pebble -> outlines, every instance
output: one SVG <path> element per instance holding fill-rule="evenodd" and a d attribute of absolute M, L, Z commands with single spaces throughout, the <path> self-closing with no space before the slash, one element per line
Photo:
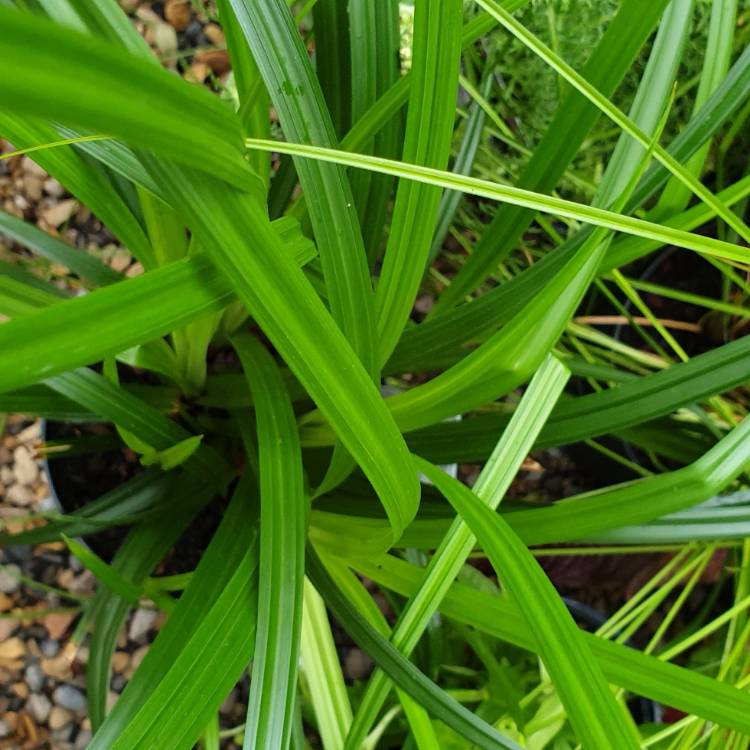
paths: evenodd
<path fill-rule="evenodd" d="M 18 629 L 19 625 L 18 621 L 13 619 L 0 619 L 0 642 L 4 641 L 8 638 Z"/>
<path fill-rule="evenodd" d="M 17 659 L 24 655 L 26 651 L 23 641 L 19 637 L 14 637 L 6 640 L 0 644 L 0 659 L 8 659 L 10 660 Z"/>
<path fill-rule="evenodd" d="M 21 569 L 17 565 L 11 564 L 1 567 L 0 568 L 0 592 L 6 593 L 12 593 L 18 590 L 20 585 L 18 577 L 21 573 Z"/>
<path fill-rule="evenodd" d="M 41 435 L 41 424 L 38 420 L 23 429 L 15 435 L 15 438 L 18 443 L 29 443 L 40 439 Z"/>
<path fill-rule="evenodd" d="M 59 641 L 65 634 L 74 618 L 74 614 L 58 613 L 53 613 L 44 618 L 43 623 L 49 635 L 49 639 L 53 641 Z M 49 654 L 44 655 L 50 657 L 55 655 L 55 653 Z"/>
<path fill-rule="evenodd" d="M 57 655 L 60 648 L 59 643 L 55 640 L 50 639 L 46 639 L 41 642 L 40 647 L 42 653 L 44 657 L 51 658 Z"/>
<path fill-rule="evenodd" d="M 128 631 L 128 638 L 132 641 L 140 641 L 146 636 L 155 624 L 158 614 L 156 610 L 140 608 L 135 611 L 131 620 Z"/>
<path fill-rule="evenodd" d="M 29 486 L 19 483 L 15 483 L 8 488 L 6 495 L 7 501 L 18 506 L 28 506 L 34 504 L 36 500 L 36 496 L 34 492 Z"/>
<path fill-rule="evenodd" d="M 66 680 L 70 679 L 72 675 L 71 670 L 71 665 L 69 660 L 64 654 L 48 659 L 41 660 L 41 668 L 46 675 L 57 680 Z"/>
<path fill-rule="evenodd" d="M 28 698 L 30 692 L 28 686 L 23 682 L 18 682 L 13 684 L 11 689 L 16 696 L 24 700 Z"/>
<path fill-rule="evenodd" d="M 75 743 L 75 750 L 84 750 L 89 744 L 92 738 L 92 734 L 91 730 L 81 730 L 76 738 Z"/>
<path fill-rule="evenodd" d="M 40 666 L 35 663 L 31 663 L 26 669 L 24 673 L 24 679 L 30 690 L 35 693 L 41 690 L 45 681 L 45 676 Z"/>
<path fill-rule="evenodd" d="M 9 736 L 12 732 L 11 728 L 5 720 L 0 720 L 0 738 L 5 738 Z"/>
<path fill-rule="evenodd" d="M 112 670 L 116 673 L 124 673 L 130 662 L 130 657 L 128 653 L 122 651 L 118 651 L 113 654 L 112 661 Z"/>
<path fill-rule="evenodd" d="M 76 199 L 67 199 L 56 203 L 46 208 L 39 211 L 39 215 L 47 225 L 56 228 L 68 221 L 78 206 Z"/>
<path fill-rule="evenodd" d="M 13 454 L 14 464 L 14 472 L 16 481 L 22 485 L 31 485 L 38 479 L 39 473 L 39 469 L 30 452 L 26 446 L 20 445 L 15 450 Z"/>
<path fill-rule="evenodd" d="M 47 172 L 40 166 L 30 158 L 28 156 L 24 156 L 21 163 L 21 167 L 24 173 L 28 175 L 32 175 L 43 179 L 48 176 Z"/>
<path fill-rule="evenodd" d="M 35 693 L 30 696 L 26 702 L 26 708 L 38 723 L 42 723 L 46 722 L 52 708 L 50 700 L 42 693 Z"/>
<path fill-rule="evenodd" d="M 49 178 L 44 181 L 43 186 L 45 194 L 46 192 L 50 197 L 61 198 L 65 191 L 63 187 L 60 182 L 53 178 Z"/>
<path fill-rule="evenodd" d="M 51 710 L 48 723 L 51 730 L 58 730 L 70 723 L 74 716 L 67 710 L 59 706 L 54 706 Z"/>
<path fill-rule="evenodd" d="M 191 19 L 190 0 L 167 0 L 164 11 L 166 20 L 178 31 L 182 31 L 186 29 Z"/>
<path fill-rule="evenodd" d="M 56 704 L 75 713 L 85 713 L 87 704 L 86 698 L 82 692 L 76 688 L 70 685 L 65 684 L 57 687 L 53 693 L 53 699 Z"/>

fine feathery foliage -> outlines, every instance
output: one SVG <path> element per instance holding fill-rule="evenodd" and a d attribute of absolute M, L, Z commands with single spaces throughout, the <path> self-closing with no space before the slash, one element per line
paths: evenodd
<path fill-rule="evenodd" d="M 0 241 L 23 249 L 0 258 L 0 412 L 109 427 L 46 449 L 54 462 L 81 451 L 126 449 L 139 460 L 131 478 L 89 503 L 0 536 L 3 545 L 61 541 L 100 582 L 96 595 L 82 603 L 76 637 L 90 639 L 86 677 L 93 750 L 218 748 L 223 740 L 249 749 L 504 748 L 741 748 L 750 743 L 750 695 L 747 691 L 750 587 L 750 455 L 748 311 L 750 248 L 747 121 L 750 117 L 750 7 L 739 0 L 626 0 L 597 3 L 551 0 L 316 0 L 197 0 L 189 5 L 222 25 L 233 74 L 203 87 L 162 66 L 117 0 L 0 1 L 0 134 L 16 156 L 34 160 L 95 214 L 139 265 L 126 275 L 21 217 L 0 210 Z M 664 568 L 593 633 L 585 631 L 538 561 L 545 555 L 588 554 L 592 544 L 610 552 L 670 551 Z M 107 710 L 112 655 L 128 610 L 142 602 L 165 613 L 166 623 L 113 709 Z M 526 499 L 514 483 L 532 450 L 576 456 L 582 485 L 604 461 L 606 478 L 589 491 Z M 158 576 L 156 570 L 191 523 L 200 527 L 207 507 L 222 519 L 184 575 Z M 681 610 L 719 548 L 728 548 L 727 585 L 688 623 Z M 370 656 L 375 668 L 362 684 L 348 685 L 339 657 L 342 631 Z M 243 676 L 249 675 L 247 721 L 220 733 L 218 709 Z M 637 713 L 635 697 L 685 713 L 669 727 Z M 118 527 L 123 541 L 107 556 L 96 552 L 96 534 Z"/>

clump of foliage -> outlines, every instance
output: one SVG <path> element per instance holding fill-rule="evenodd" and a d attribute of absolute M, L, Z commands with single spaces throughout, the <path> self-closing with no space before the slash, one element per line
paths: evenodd
<path fill-rule="evenodd" d="M 245 748 L 326 747 L 584 748 L 689 747 L 701 737 L 714 747 L 743 746 L 750 734 L 747 676 L 748 516 L 744 495 L 729 494 L 746 484 L 750 445 L 744 386 L 750 374 L 750 339 L 744 337 L 750 231 L 743 217 L 750 186 L 746 160 L 736 156 L 750 109 L 750 52 L 736 47 L 736 3 L 715 0 L 697 87 L 674 91 L 695 16 L 692 0 L 533 4 L 518 0 L 415 0 L 409 73 L 400 70 L 399 4 L 384 0 L 323 0 L 290 10 L 285 0 L 220 0 L 217 5 L 232 60 L 236 104 L 162 70 L 115 0 L 17 1 L 0 8 L 0 134 L 33 157 L 95 213 L 144 267 L 131 279 L 13 217 L 0 217 L 0 230 L 82 279 L 91 292 L 72 298 L 17 266 L 2 266 L 0 290 L 0 409 L 55 419 L 113 424 L 120 444 L 139 456 L 144 471 L 83 508 L 2 540 L 30 544 L 62 538 L 102 582 L 83 610 L 79 633 L 91 632 L 87 680 L 94 749 L 219 747 L 217 711 L 234 684 L 250 669 L 247 723 L 239 730 Z M 535 558 L 540 546 L 592 544 L 678 551 L 662 571 L 593 634 L 582 631 Z M 629 470 L 630 481 L 540 506 L 503 501 L 530 450 L 582 443 Z M 167 622 L 113 710 L 106 712 L 111 655 L 128 609 L 143 598 L 167 614 Z M 674 632 L 680 608 L 720 546 L 732 549 L 731 605 L 720 617 L 708 611 L 685 632 Z M 200 509 L 229 496 L 228 506 L 196 569 L 175 579 L 153 573 Z M 640 261 L 667 247 L 718 275 L 722 291 L 712 298 L 630 274 Z M 657 296 L 709 310 L 718 323 L 716 347 L 691 355 L 652 303 Z M 349 690 L 339 666 L 328 613 L 377 666 L 365 684 Z M 685 719 L 669 728 L 633 718 L 626 700 L 633 694 L 682 711 Z M 129 531 L 109 563 L 75 540 L 113 525 Z M 723 638 L 721 657 L 706 667 L 675 660 L 709 639 Z M 655 612 L 662 618 L 641 653 L 626 644 Z M 676 104 L 690 117 L 664 148 L 661 143 Z M 541 15 L 566 34 L 546 43 L 532 32 Z M 447 464 L 477 465 L 471 486 L 437 467 Z M 387 593 L 395 618 L 382 615 L 363 579 Z M 495 75 L 508 49 L 529 69 Z M 635 342 L 599 325 L 602 316 L 634 330 Z M 539 105 L 531 108 L 529 76 L 541 66 Z M 625 113 L 615 95 L 625 78 L 634 82 Z M 314 58 L 299 32 L 301 22 L 314 43 Z M 480 201 L 497 205 L 484 224 Z M 148 376 L 133 384 L 126 367 Z"/>

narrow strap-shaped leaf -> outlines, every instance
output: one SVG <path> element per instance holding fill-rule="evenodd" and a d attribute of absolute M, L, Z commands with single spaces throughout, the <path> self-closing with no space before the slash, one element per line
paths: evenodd
<path fill-rule="evenodd" d="M 49 521 L 44 525 L 16 533 L 0 533 L 0 544 L 34 544 L 58 540 L 61 533 L 71 536 L 80 536 L 122 523 L 130 523 L 137 519 L 143 512 L 158 507 L 165 499 L 173 484 L 174 476 L 152 468 L 139 474 L 76 511 Z"/>
<path fill-rule="evenodd" d="M 190 258 L 58 304 L 43 310 L 21 316 L 0 327 L 0 392 L 31 384 L 52 374 L 95 362 L 171 332 L 189 322 L 221 310 L 234 299 L 229 282 L 202 252 Z M 306 263 L 314 254 L 314 245 L 300 234 L 297 222 L 281 218 L 272 224 L 284 242 L 277 251 L 291 255 L 296 263 Z M 125 307 L 128 311 L 128 320 L 124 324 L 121 311 Z"/>
<path fill-rule="evenodd" d="M 105 265 L 100 261 L 83 250 L 76 249 L 40 230 L 34 226 L 4 211 L 0 211 L 0 234 L 27 247 L 33 251 L 54 262 L 65 266 L 78 275 L 96 284 L 106 285 L 123 279 L 122 275 Z"/>
<path fill-rule="evenodd" d="M 462 0 L 447 0 L 437 3 L 426 0 L 417 0 L 415 7 L 412 61 L 412 82 L 402 158 L 405 162 L 443 169 L 447 166 L 452 138 L 461 44 Z M 437 188 L 408 181 L 399 183 L 389 235 L 375 297 L 379 343 L 379 365 L 388 359 L 408 319 L 423 274 L 433 235 L 441 193 Z"/>
<path fill-rule="evenodd" d="M 170 497 L 181 501 L 168 516 L 157 519 L 150 519 L 133 528 L 115 554 L 112 564 L 118 573 L 140 588 L 158 563 L 162 560 L 194 515 L 213 495 L 213 489 L 204 483 L 197 485 L 194 478 L 184 473 L 170 488 Z M 86 674 L 88 707 L 93 729 L 97 729 L 103 722 L 106 714 L 111 672 L 111 661 L 116 645 L 118 635 L 131 605 L 107 589 L 99 588 L 87 608 L 86 615 L 93 617 L 94 623 Z"/>
<path fill-rule="evenodd" d="M 467 119 L 461 144 L 452 167 L 452 171 L 458 174 L 469 175 L 480 141 L 485 120 L 485 111 L 477 102 L 473 102 Z M 428 265 L 438 256 L 462 198 L 461 192 L 451 191 L 444 191 L 438 210 L 438 223 L 436 227 L 428 256 Z M 485 71 L 481 89 L 482 96 L 486 98 L 490 93 L 494 79 L 494 69 L 489 65 Z"/>
<path fill-rule="evenodd" d="M 606 95 L 611 95 L 650 34 L 668 0 L 629 0 L 622 4 L 618 13 L 608 26 L 582 71 L 582 75 Z M 519 181 L 519 187 L 547 193 L 554 188 L 600 113 L 595 106 L 577 92 L 570 92 L 560 106 Z M 512 249 L 533 219 L 534 213 L 520 207 L 502 206 L 474 248 L 471 256 L 441 295 L 433 312 L 436 314 L 458 303 L 492 271 Z"/>
<path fill-rule="evenodd" d="M 362 154 L 354 154 L 334 149 L 248 138 L 247 145 L 251 148 L 289 153 L 393 175 L 409 180 L 454 190 L 581 221 L 600 227 L 670 244 L 725 259 L 748 263 L 750 256 L 747 249 L 732 243 L 699 235 L 605 209 L 476 178 L 445 171 Z"/>
<path fill-rule="evenodd" d="M 352 110 L 351 102 L 354 95 L 351 76 L 351 58 L 349 32 L 348 0 L 318 0 L 313 7 L 313 30 L 315 41 L 315 70 L 331 119 L 338 140 L 350 127 Z"/>
<path fill-rule="evenodd" d="M 557 359 L 549 357 L 536 374 L 513 417 L 476 482 L 475 490 L 481 499 L 494 509 L 498 506 L 567 381 L 569 373 Z M 391 636 L 392 644 L 407 656 L 412 652 L 450 584 L 459 572 L 474 545 L 475 539 L 467 525 L 460 519 L 456 519 L 443 539 L 428 565 L 419 594 L 408 601 Z M 348 746 L 357 747 L 369 730 L 383 705 L 390 686 L 383 672 L 377 670 L 370 679 L 349 735 Z"/>
<path fill-rule="evenodd" d="M 630 483 L 619 485 L 566 502 L 539 509 L 509 513 L 506 517 L 516 533 L 528 544 L 540 544 L 586 538 L 619 526 L 643 523 L 702 502 L 717 494 L 750 463 L 750 420 L 746 418 L 697 461 L 681 469 Z"/>
<path fill-rule="evenodd" d="M 745 241 L 750 242 L 750 229 L 741 218 L 730 210 L 682 164 L 656 142 L 616 106 L 607 97 L 563 60 L 558 55 L 513 18 L 494 0 L 476 0 L 481 4 L 504 26 L 525 45 L 540 57 L 562 77 L 591 102 L 625 133 L 636 140 L 642 148 L 651 150 L 655 160 L 662 164 L 686 187 L 695 195 L 708 205 Z"/>
<path fill-rule="evenodd" d="M 373 3 L 366 0 L 350 0 L 348 4 L 352 83 L 351 96 L 352 121 L 358 121 L 382 94 L 399 79 L 399 50 L 400 44 L 399 21 L 399 4 L 394 0 Z M 388 210 L 394 180 L 390 176 L 353 172 L 349 176 L 370 267 L 374 267 L 383 241 Z M 403 137 L 402 117 L 396 113 L 380 130 L 373 140 L 360 149 L 390 158 L 399 156 Z"/>
<path fill-rule="evenodd" d="M 298 267 L 284 253 L 280 242 L 265 214 L 265 209 L 248 196 L 225 184 L 205 180 L 195 172 L 169 167 L 150 159 L 147 167 L 179 205 L 184 218 L 217 265 L 230 280 L 238 295 L 312 398 L 327 416 L 341 441 L 373 485 L 392 523 L 394 538 L 398 537 L 416 512 L 420 491 L 417 478 L 410 469 L 406 446 L 376 387 L 319 298 Z M 254 252 L 246 251 L 249 243 Z"/>
<path fill-rule="evenodd" d="M 257 134 L 261 138 L 263 133 L 270 134 L 270 119 L 269 115 L 270 101 L 268 94 L 263 85 L 261 76 L 241 28 L 232 10 L 228 0 L 220 0 L 217 4 L 222 30 L 225 35 L 240 103 L 238 113 L 245 135 Z M 271 176 L 270 155 L 250 156 L 252 166 L 267 187 Z M 271 218 L 282 215 L 280 212 Z"/>
<path fill-rule="evenodd" d="M 635 650 L 582 631 L 581 636 L 602 668 L 608 680 L 632 692 L 750 735 L 750 697 L 748 693 L 689 669 L 664 662 Z M 440 611 L 446 616 L 500 639 L 532 651 L 537 648 L 533 635 L 514 601 L 507 597 L 497 597 L 460 583 L 453 583 L 440 605 Z M 357 561 L 356 569 L 377 583 L 405 596 L 413 596 L 419 589 L 424 573 L 423 569 L 389 555 L 375 562 Z"/>
<path fill-rule="evenodd" d="M 416 458 L 416 464 L 436 485 L 471 529 L 490 560 L 505 588 L 515 601 L 536 641 L 541 656 L 581 743 L 584 748 L 637 748 L 639 744 L 634 728 L 613 696 L 603 674 L 565 605 L 535 559 L 502 518 L 481 501 L 471 490 L 428 462 Z"/>
<path fill-rule="evenodd" d="M 713 0 L 704 60 L 693 105 L 694 114 L 698 112 L 706 100 L 719 86 L 729 70 L 731 61 L 737 9 L 737 0 Z M 654 210 L 654 217 L 667 217 L 684 209 L 690 201 L 691 192 L 673 176 L 666 186 Z M 710 148 L 710 142 L 706 142 L 686 163 L 687 170 L 696 177 L 700 176 Z"/>
<path fill-rule="evenodd" d="M 30 285 L 13 277 L 5 275 L 0 275 L 0 315 L 11 318 L 56 304 L 60 301 L 60 297 L 54 293 L 50 293 L 35 286 Z"/>
<path fill-rule="evenodd" d="M 75 32 L 26 13 L 0 8 L 0 24 L 4 31 L 0 43 L 0 52 L 7 72 L 0 81 L 3 105 L 18 112 L 53 118 L 64 112 L 65 123 L 112 133 L 134 144 L 163 153 L 201 169 L 207 169 L 236 184 L 263 194 L 262 185 L 243 160 L 240 151 L 240 132 L 237 122 L 225 105 L 200 88 L 188 85 L 152 63 L 132 56 L 108 43 Z M 28 57 L 28 49 L 36 49 L 33 60 Z"/>
<path fill-rule="evenodd" d="M 296 167 L 308 207 L 322 266 L 332 315 L 369 373 L 375 375 L 373 296 L 366 255 L 346 171 L 338 165 L 313 164 L 306 160 L 297 160 Z M 285 0 L 229 0 L 258 65 L 286 136 L 292 140 L 326 146 L 335 145 L 336 138 L 318 81 Z"/>
<path fill-rule="evenodd" d="M 257 491 L 254 486 L 254 477 L 247 475 L 240 483 L 218 529 L 173 612 L 110 714 L 91 741 L 90 750 L 126 750 L 149 747 L 167 747 L 179 750 L 192 748 L 203 730 L 249 662 L 253 652 L 257 595 Z"/>
<path fill-rule="evenodd" d="M 750 379 L 750 338 L 744 337 L 655 373 L 585 396 L 563 400 L 556 407 L 535 445 L 540 448 L 564 445 L 618 431 L 652 420 L 741 385 Z M 421 455 L 420 450 L 459 448 L 455 454 L 442 456 L 448 461 L 476 461 L 488 456 L 495 444 L 495 437 L 507 422 L 507 417 L 500 415 L 480 415 L 469 420 L 447 423 L 413 432 L 407 437 L 410 448 Z"/>
<path fill-rule="evenodd" d="M 675 81 L 693 16 L 694 0 L 674 0 L 667 7 L 662 18 L 630 111 L 631 118 L 644 131 L 653 132 L 664 113 L 664 102 L 668 100 Z M 598 205 L 609 206 L 625 188 L 629 178 L 629 165 L 639 162 L 644 148 L 627 134 L 622 132 L 607 166 L 608 179 L 602 180 L 594 202 Z"/>
<path fill-rule="evenodd" d="M 287 747 L 291 733 L 301 626 L 307 505 L 304 489 L 303 469 L 296 422 L 290 399 L 277 367 L 261 343 L 249 334 L 232 339 L 254 395 L 260 472 L 260 564 L 258 588 L 259 604 L 257 617 L 255 651 L 244 743 L 245 750 L 276 750 Z"/>
<path fill-rule="evenodd" d="M 342 592 L 376 630 L 388 639 L 391 635 L 391 629 L 388 622 L 362 581 L 338 558 L 326 558 L 324 562 L 326 569 Z M 433 725 L 426 711 L 407 694 L 397 688 L 397 694 L 419 750 L 440 750 L 440 744 Z M 373 732 L 371 732 L 367 740 L 372 742 Z"/>
<path fill-rule="evenodd" d="M 348 694 L 325 605 L 322 598 L 307 577 L 304 584 L 304 601 L 301 640 L 301 659 L 318 728 L 325 750 L 340 750 L 352 719 L 352 712 Z"/>
<path fill-rule="evenodd" d="M 140 260 L 147 261 L 151 256 L 150 244 L 142 226 L 127 204 L 113 188 L 104 168 L 87 160 L 84 154 L 77 153 L 73 145 L 35 151 L 33 155 L 37 163 L 52 175 L 91 210 L 110 228 L 125 246 Z M 55 128 L 41 120 L 0 109 L 0 131 L 19 148 L 49 143 L 59 140 L 59 135 Z M 65 135 L 75 135 L 70 131 Z"/>
<path fill-rule="evenodd" d="M 391 85 L 359 119 L 341 141 L 341 148 L 354 151 L 360 151 L 400 109 L 408 101 L 410 88 L 412 83 L 412 74 L 408 72 Z M 462 48 L 467 48 L 488 32 L 496 25 L 496 21 L 487 13 L 480 11 L 462 28 Z M 529 4 L 529 0 L 504 0 L 503 7 L 511 13 Z"/>
<path fill-rule="evenodd" d="M 55 376 L 45 381 L 49 387 L 135 435 L 138 439 L 159 450 L 165 450 L 191 437 L 190 433 L 136 397 L 89 369 L 85 368 Z M 203 478 L 212 477 L 220 488 L 227 482 L 232 473 L 228 465 L 213 449 L 206 445 L 200 445 L 185 465 L 187 470 Z"/>
<path fill-rule="evenodd" d="M 455 701 L 431 681 L 382 636 L 347 599 L 333 581 L 313 549 L 309 549 L 307 556 L 308 574 L 322 593 L 333 613 L 349 634 L 393 680 L 400 688 L 435 717 L 441 720 L 465 738 L 484 750 L 497 750 L 502 747 L 511 750 L 520 750 L 520 746 L 500 734 L 492 727 Z"/>
<path fill-rule="evenodd" d="M 750 46 L 746 46 L 720 85 L 697 112 L 692 116 L 687 124 L 671 142 L 667 150 L 676 161 L 684 162 L 693 154 L 718 130 L 747 99 L 750 94 Z M 647 172 L 628 203 L 625 210 L 630 211 L 641 204 L 667 181 L 669 173 L 663 164 L 654 164 Z"/>
<path fill-rule="evenodd" d="M 522 308 L 526 301 L 547 283 L 585 239 L 590 230 L 583 229 L 553 253 L 549 253 L 525 271 L 466 305 L 462 305 L 413 327 L 406 329 L 394 354 L 384 368 L 384 372 L 390 374 L 422 369 L 436 369 L 433 363 L 439 363 L 446 354 L 449 362 L 456 359 L 455 353 L 462 354 L 462 343 L 478 338 L 503 324 Z M 660 246 L 658 242 L 632 236 L 616 238 L 598 270 L 601 274 L 642 257 Z M 667 221 L 667 225 L 687 230 L 695 229 L 711 219 L 714 213 L 702 204 L 697 204 L 685 212 Z M 750 195 L 750 175 L 718 194 L 722 201 L 728 205 L 732 205 Z"/>

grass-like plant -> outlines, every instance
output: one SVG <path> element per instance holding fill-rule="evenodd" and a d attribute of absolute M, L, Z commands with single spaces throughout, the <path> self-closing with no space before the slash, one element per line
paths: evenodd
<path fill-rule="evenodd" d="M 746 576 L 738 577 L 735 606 L 724 619 L 696 631 L 699 638 L 731 622 L 723 668 L 710 675 L 669 663 L 696 639 L 657 653 L 663 631 L 644 654 L 626 646 L 626 628 L 637 628 L 677 581 L 704 569 L 717 543 L 748 536 L 747 509 L 743 504 L 697 506 L 737 481 L 750 461 L 750 422 L 733 390 L 750 379 L 750 339 L 739 337 L 691 359 L 644 301 L 649 282 L 627 276 L 629 265 L 667 245 L 711 263 L 741 298 L 714 303 L 714 312 L 743 318 L 750 230 L 743 219 L 750 179 L 723 166 L 749 115 L 750 50 L 735 50 L 736 0 L 713 0 L 704 67 L 691 87 L 674 91 L 693 13 L 693 0 L 623 0 L 577 71 L 512 15 L 526 0 L 415 0 L 409 72 L 399 70 L 399 6 L 391 0 L 319 0 L 295 19 L 285 0 L 218 0 L 217 7 L 231 56 L 239 107 L 163 70 L 115 0 L 6 0 L 0 9 L 0 134 L 54 175 L 110 229 L 145 269 L 127 280 L 94 258 L 11 216 L 0 216 L 0 232 L 68 269 L 91 290 L 74 298 L 12 264 L 1 267 L 0 411 L 115 425 L 120 442 L 139 455 L 146 470 L 86 507 L 2 540 L 28 544 L 63 538 L 102 583 L 84 609 L 80 631 L 92 630 L 87 676 L 93 750 L 219 747 L 218 708 L 246 669 L 252 670 L 243 748 L 305 748 L 302 714 L 326 750 L 384 747 L 541 748 L 556 737 L 560 747 L 631 748 L 668 740 L 636 726 L 625 705 L 626 694 L 638 694 L 686 712 L 680 748 L 706 730 L 719 743 L 750 736 L 750 696 L 741 688 Z M 578 541 L 623 545 L 686 544 L 673 574 L 594 635 L 582 632 L 528 547 Z M 662 470 L 634 468 L 645 476 L 559 503 L 495 512 L 531 449 L 596 441 L 604 435 L 621 438 L 649 453 Z M 538 143 L 525 144 L 495 108 L 524 121 L 497 92 L 491 35 L 511 35 L 560 77 L 560 102 Z M 111 656 L 126 613 L 142 598 L 167 613 L 167 622 L 113 710 L 106 711 Z M 463 634 L 491 677 L 484 695 L 461 701 L 429 659 L 410 659 L 429 629 Z M 201 508 L 227 492 L 232 498 L 195 571 L 174 581 L 151 574 Z M 647 353 L 571 320 L 596 289 L 614 302 L 654 350 Z M 358 695 L 345 686 L 327 612 L 374 660 L 376 669 Z M 502 643 L 539 655 L 545 669 L 531 698 L 523 701 L 496 652 Z M 602 176 L 577 175 L 575 158 L 602 121 L 614 132 Z M 112 526 L 130 529 L 109 563 L 74 539 Z M 665 148 L 661 144 L 674 98 L 694 97 L 692 114 Z M 514 185 L 492 179 L 500 140 L 521 166 Z M 387 622 L 362 583 L 363 575 L 389 593 L 399 617 Z M 469 461 L 483 466 L 471 489 L 436 466 Z M 475 223 L 461 194 L 496 205 L 490 224 Z M 216 372 L 208 348 L 235 351 L 235 373 Z M 615 93 L 627 74 L 641 81 L 626 114 Z M 501 589 L 466 563 L 475 550 L 491 561 Z M 439 256 L 449 233 L 470 252 L 441 266 Z M 412 321 L 415 299 L 426 286 L 436 302 L 422 322 Z M 151 373 L 147 384 L 119 383 L 124 365 Z M 591 193 L 588 204 L 554 193 L 563 182 Z M 587 395 L 562 395 L 572 374 L 590 385 Z M 715 181 L 705 180 L 711 143 L 717 147 Z M 458 82 L 473 102 L 456 117 Z M 286 141 L 271 140 L 271 104 Z M 314 60 L 299 30 L 300 17 L 314 40 Z M 687 303 L 713 304 L 689 292 Z"/>

